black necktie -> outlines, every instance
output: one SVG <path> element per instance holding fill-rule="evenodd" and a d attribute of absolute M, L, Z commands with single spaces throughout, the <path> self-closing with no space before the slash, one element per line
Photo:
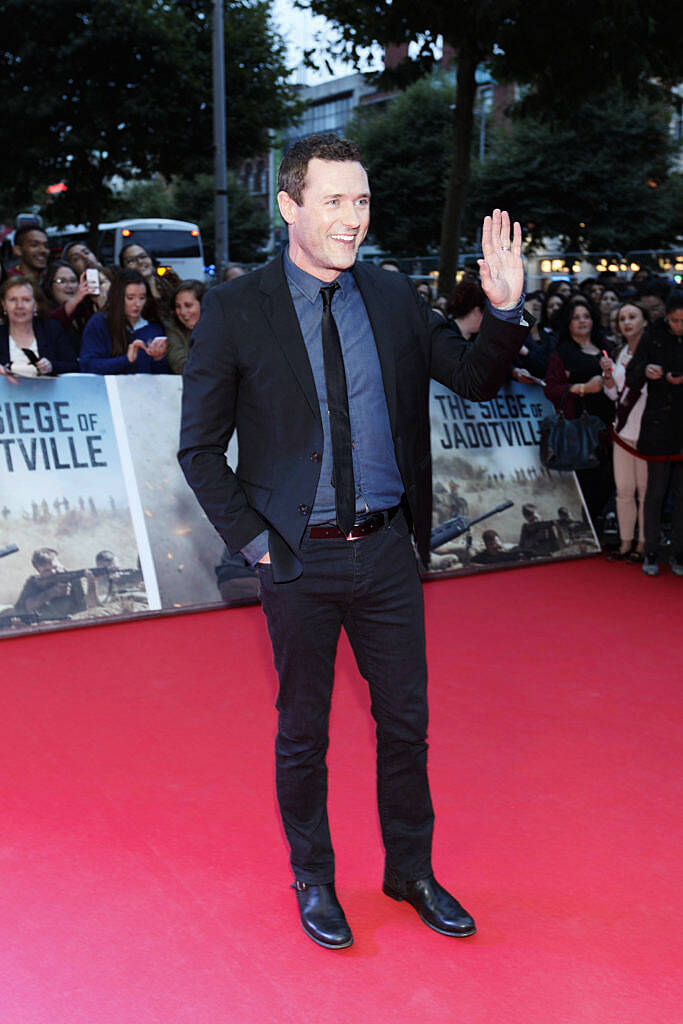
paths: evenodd
<path fill-rule="evenodd" d="M 336 518 L 337 525 L 344 534 L 348 534 L 352 528 L 355 516 L 355 499 L 350 422 L 345 370 L 338 331 L 331 309 L 333 293 L 339 288 L 338 282 L 320 288 L 323 302 L 322 327 L 322 339 L 333 458 L 332 484 L 335 490 Z"/>

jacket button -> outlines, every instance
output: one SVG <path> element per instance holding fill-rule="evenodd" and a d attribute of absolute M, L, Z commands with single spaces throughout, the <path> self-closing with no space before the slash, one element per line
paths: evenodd
<path fill-rule="evenodd" d="M 307 515 L 310 511 L 310 507 L 305 504 L 301 504 L 298 506 L 298 510 L 301 515 Z"/>
<path fill-rule="evenodd" d="M 310 460 L 313 462 L 317 462 L 321 460 L 321 456 L 319 452 L 315 451 L 313 451 L 310 455 Z"/>

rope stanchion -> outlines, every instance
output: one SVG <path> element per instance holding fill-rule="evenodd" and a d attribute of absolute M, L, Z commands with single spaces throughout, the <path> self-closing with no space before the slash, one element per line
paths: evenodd
<path fill-rule="evenodd" d="M 620 438 L 614 429 L 613 425 L 610 425 L 610 437 L 613 442 L 639 459 L 649 462 L 667 462 L 665 461 L 678 462 L 683 461 L 683 452 L 671 455 L 654 455 L 641 453 Z"/>

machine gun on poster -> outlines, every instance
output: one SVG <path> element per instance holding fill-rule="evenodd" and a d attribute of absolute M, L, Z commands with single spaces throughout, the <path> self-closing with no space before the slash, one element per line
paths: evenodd
<path fill-rule="evenodd" d="M 46 589 L 57 583 L 70 583 L 84 578 L 88 573 L 95 577 L 103 577 L 110 580 L 115 580 L 119 583 L 137 584 L 142 581 L 142 574 L 140 569 L 125 569 L 99 566 L 74 570 L 66 570 L 50 573 L 44 576 L 33 576 L 35 588 L 39 590 Z"/>
<path fill-rule="evenodd" d="M 513 506 L 514 502 L 510 500 L 506 500 L 490 510 L 470 520 L 463 515 L 455 515 L 432 529 L 430 541 L 430 550 L 434 551 L 439 547 L 465 533 L 474 525 L 487 519 L 492 516 Z"/>

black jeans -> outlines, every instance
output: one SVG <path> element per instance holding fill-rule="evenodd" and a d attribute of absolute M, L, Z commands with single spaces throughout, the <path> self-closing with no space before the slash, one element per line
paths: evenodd
<path fill-rule="evenodd" d="M 259 566 L 262 603 L 267 620 L 280 684 L 277 702 L 279 717 L 276 744 L 276 778 L 278 799 L 296 878 L 312 884 L 325 884 L 334 880 L 334 856 L 327 817 L 327 769 L 328 725 L 337 645 L 342 626 L 347 633 L 361 673 L 368 682 L 377 740 L 377 789 L 380 823 L 389 867 L 406 881 L 430 875 L 433 814 L 427 776 L 427 707 L 423 595 L 405 519 L 400 512 L 387 527 L 357 541 L 306 539 L 302 546 L 304 573 L 295 581 L 275 585 L 269 566 Z"/>
<path fill-rule="evenodd" d="M 653 462 L 648 463 L 648 480 L 644 508 L 644 523 L 646 552 L 657 552 L 660 545 L 660 535 L 662 512 L 670 480 L 672 480 L 673 511 L 671 529 L 671 549 L 674 556 L 680 557 L 683 553 L 683 461 Z"/>

